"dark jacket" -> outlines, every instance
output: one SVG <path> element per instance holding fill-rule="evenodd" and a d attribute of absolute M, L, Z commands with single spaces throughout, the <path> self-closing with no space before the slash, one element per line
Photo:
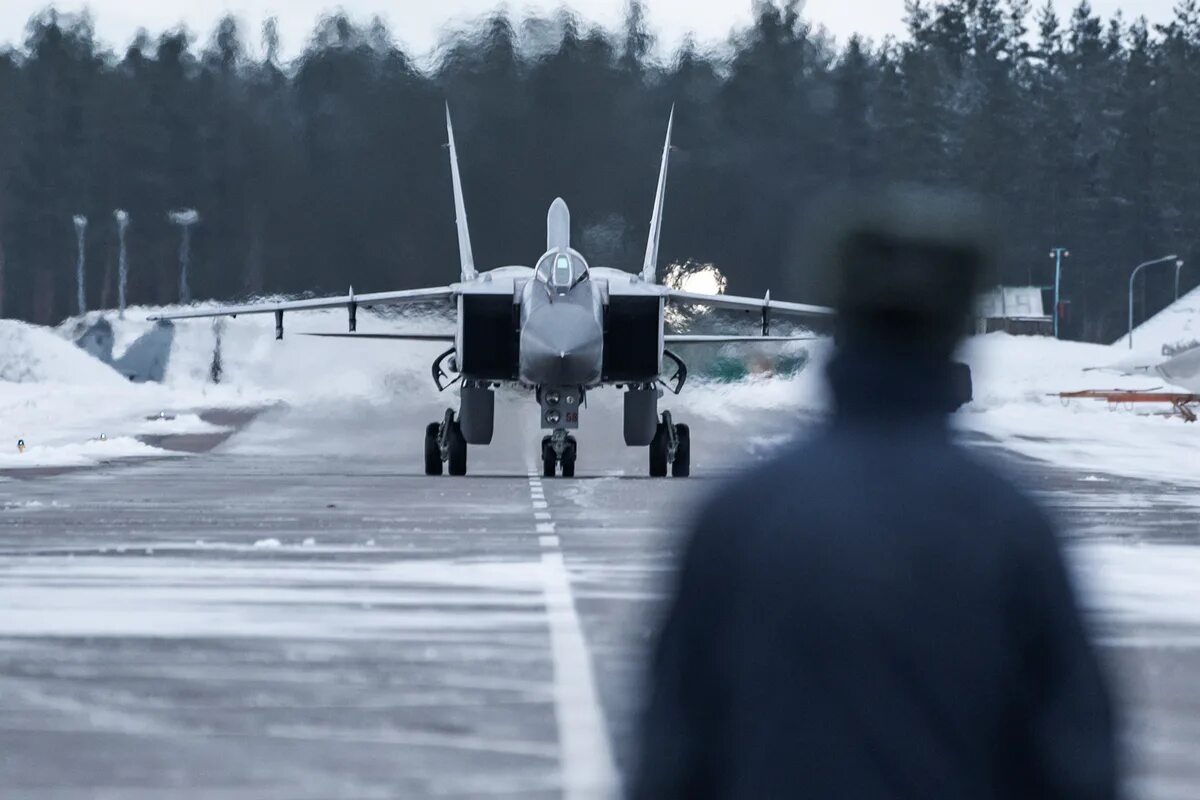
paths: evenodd
<path fill-rule="evenodd" d="M 950 440 L 943 412 L 953 379 L 949 365 L 886 355 L 839 355 L 828 369 L 838 408 L 825 430 L 737 480 L 708 502 L 691 536 L 653 665 L 631 796 L 640 800 L 727 798 L 986 800 L 993 798 L 1100 800 L 1117 796 L 1113 725 L 1108 689 L 1085 631 L 1054 530 L 1030 499 Z"/>

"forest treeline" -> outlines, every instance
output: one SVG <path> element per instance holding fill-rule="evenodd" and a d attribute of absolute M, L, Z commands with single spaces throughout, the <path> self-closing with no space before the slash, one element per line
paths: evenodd
<path fill-rule="evenodd" d="M 250 33 L 228 18 L 201 44 L 185 29 L 138 37 L 117 53 L 96 40 L 90 18 L 47 11 L 30 21 L 25 43 L 0 54 L 0 315 L 51 323 L 75 311 L 75 214 L 88 216 L 86 301 L 91 308 L 116 305 L 117 209 L 128 210 L 129 302 L 162 303 L 177 300 L 179 231 L 166 217 L 171 209 L 197 208 L 190 281 L 193 297 L 229 299 L 264 294 L 401 288 L 449 282 L 458 272 L 442 104 L 453 110 L 475 250 L 479 265 L 529 264 L 543 249 L 545 208 L 559 194 L 572 204 L 575 238 L 593 263 L 636 269 L 641 260 L 667 111 L 676 103 L 677 126 L 662 246 L 663 263 L 688 259 L 719 265 L 737 293 L 821 299 L 796 220 L 824 189 L 847 182 L 911 180 L 983 191 L 1003 209 L 1006 246 L 1001 279 L 1009 285 L 1052 282 L 1051 247 L 1070 248 L 1063 279 L 1072 336 L 1109 341 L 1124 331 L 1128 271 L 1141 261 L 1177 251 L 1185 259 L 1184 288 L 1200 283 L 1200 145 L 1200 7 L 1184 0 L 1166 25 L 1098 16 L 1083 1 L 1064 19 L 1025 0 L 909 2 L 905 36 L 874 43 L 855 38 L 839 44 L 801 16 L 797 2 L 758 3 L 752 24 L 712 51 L 686 42 L 668 57 L 656 45 L 639 2 L 631 3 L 623 28 L 607 31 L 569 14 L 516 18 L 499 12 L 444 38 L 434 59 L 419 61 L 398 47 L 386 25 L 333 15 L 321 20 L 299 59 L 284 64 L 274 23 Z M 1138 317 L 1168 303 L 1174 293 L 1172 269 L 1151 270 L 1139 299 Z"/>

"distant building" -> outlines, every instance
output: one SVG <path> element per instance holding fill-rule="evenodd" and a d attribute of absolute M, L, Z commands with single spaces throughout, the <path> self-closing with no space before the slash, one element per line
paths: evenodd
<path fill-rule="evenodd" d="M 976 309 L 976 333 L 988 333 L 1000 331 L 1015 335 L 1054 336 L 1054 322 L 1052 316 L 1045 314 L 1042 287 L 1034 286 L 1018 287 L 998 287 L 978 297 Z"/>

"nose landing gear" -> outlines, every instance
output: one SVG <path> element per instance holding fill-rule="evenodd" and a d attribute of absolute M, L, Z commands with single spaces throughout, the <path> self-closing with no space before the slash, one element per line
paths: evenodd
<path fill-rule="evenodd" d="M 465 476 L 467 472 L 467 443 L 462 431 L 461 425 L 452 409 L 447 409 L 442 423 L 432 423 L 427 426 L 425 436 L 425 475 L 438 476 L 443 475 L 443 464 L 447 465 L 449 476 Z"/>
<path fill-rule="evenodd" d="M 577 442 L 574 436 L 569 435 L 565 430 L 554 430 L 552 435 L 543 438 L 542 445 L 543 477 L 555 477 L 556 473 L 561 465 L 561 477 L 566 478 L 573 478 L 575 474 L 575 468 L 577 453 Z"/>
<path fill-rule="evenodd" d="M 649 448 L 649 473 L 651 477 L 666 477 L 669 467 L 673 477 L 690 477 L 690 429 L 687 425 L 673 423 L 671 412 L 663 411 L 661 422 L 657 424 L 655 434 Z"/>

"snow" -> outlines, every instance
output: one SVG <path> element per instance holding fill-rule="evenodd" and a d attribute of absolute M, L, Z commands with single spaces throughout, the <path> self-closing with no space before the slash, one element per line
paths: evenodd
<path fill-rule="evenodd" d="M 125 381 L 112 369 L 46 329 L 13 320 L 0 319 L 0 382 L 23 384 L 85 384 L 103 388 L 119 386 Z"/>
<path fill-rule="evenodd" d="M 123 321 L 111 313 L 93 312 L 52 329 L 0 319 L 0 470 L 90 466 L 111 461 L 163 456 L 168 453 L 142 443 L 138 437 L 219 434 L 227 429 L 200 419 L 203 412 L 226 409 L 260 409 L 283 405 L 308 408 L 315 417 L 358 405 L 393 408 L 400 398 L 437 395 L 428 378 L 428 367 L 439 345 L 401 344 L 384 341 L 349 342 L 302 336 L 303 332 L 343 332 L 346 328 L 345 312 L 309 312 L 288 317 L 288 337 L 276 342 L 272 315 L 176 322 L 163 383 L 132 383 L 114 369 L 74 345 L 69 337 L 104 318 L 113 328 L 113 359 L 119 359 L 155 326 L 146 319 L 161 308 L 129 308 Z M 401 318 L 362 313 L 359 330 L 445 331 L 449 322 L 431 315 L 412 315 Z M 219 336 L 222 381 L 216 385 L 210 378 Z M 18 453 L 18 439 L 28 444 L 25 454 Z"/>
<path fill-rule="evenodd" d="M 1194 646 L 1200 642 L 1200 558 L 1194 545 L 1093 543 L 1069 548 L 1070 560 L 1082 590 L 1085 604 L 1109 623 L 1106 628 L 1115 632 L 1107 636 L 1110 642 L 1131 646 Z"/>
<path fill-rule="evenodd" d="M 6 470 L 86 467 L 126 459 L 173 457 L 172 453 L 152 447 L 128 437 L 104 440 L 96 439 L 77 444 L 45 445 L 30 445 L 22 455 L 15 448 L 10 452 L 0 452 L 0 469 Z"/>
<path fill-rule="evenodd" d="M 976 400 L 956 415 L 956 425 L 962 430 L 991 437 L 1004 446 L 1030 456 L 1087 472 L 1162 480 L 1172 482 L 1200 483 L 1200 475 L 1194 471 L 1195 452 L 1200 445 L 1200 426 L 1188 424 L 1178 418 L 1155 415 L 1150 412 L 1169 410 L 1165 405 L 1114 409 L 1101 400 L 1060 400 L 1058 392 L 1113 389 L 1179 391 L 1155 375 L 1122 376 L 1100 369 L 1118 362 L 1123 355 L 1118 347 L 1065 342 L 1044 338 L 991 334 L 969 340 L 961 354 L 972 369 Z"/>
<path fill-rule="evenodd" d="M 159 436 L 176 435 L 217 434 L 230 431 L 227 427 L 212 424 L 203 420 L 195 412 L 149 418 L 132 428 L 139 434 Z"/>
<path fill-rule="evenodd" d="M 1164 346 L 1176 348 L 1200 342 L 1200 286 L 1180 298 L 1165 309 L 1134 329 L 1132 353 L 1149 357 L 1154 361 L 1161 360 Z M 1112 346 L 1128 353 L 1130 349 L 1128 335 L 1124 335 Z"/>
<path fill-rule="evenodd" d="M 337 310 L 289 315 L 285 340 L 275 341 L 272 315 L 175 322 L 163 383 L 133 383 L 65 338 L 101 316 L 96 312 L 51 329 L 0 320 L 0 470 L 86 465 L 166 455 L 143 442 L 144 437 L 224 433 L 226 429 L 201 419 L 206 410 L 286 408 L 296 424 L 285 426 L 257 425 L 227 446 L 253 452 L 308 445 L 295 435 L 300 424 L 322 425 L 334 435 L 323 438 L 323 449 L 378 447 L 378 429 L 399 424 L 396 413 L 443 403 L 429 379 L 429 364 L 438 351 L 438 344 L 312 338 L 302 332 L 345 332 L 346 312 Z M 1200 426 L 1145 413 L 1163 408 L 1109 409 L 1103 401 L 1080 400 L 1064 404 L 1056 393 L 1084 389 L 1176 389 L 1160 374 L 1120 375 L 1131 359 L 1123 345 L 1104 346 L 991 333 L 968 340 L 961 353 L 973 370 L 975 400 L 954 417 L 959 430 L 1034 457 L 1062 464 L 1101 480 L 1114 475 L 1199 483 L 1191 464 L 1200 441 Z M 776 426 L 759 426 L 756 449 L 769 449 L 784 440 L 778 426 L 791 424 L 789 414 L 822 414 L 830 405 L 822 368 L 833 348 L 827 340 L 787 346 L 809 350 L 811 366 L 794 376 L 761 375 L 733 383 L 700 380 L 691 382 L 681 397 L 664 399 L 664 405 L 696 419 L 740 424 L 774 414 Z M 1193 331 L 1192 306 L 1200 307 L 1200 289 L 1138 330 L 1145 340 L 1188 338 Z M 452 322 L 435 314 L 382 315 L 361 313 L 360 331 L 446 332 Z M 106 316 L 113 328 L 114 357 L 119 358 L 155 325 L 145 319 L 159 309 L 130 308 L 124 321 Z M 502 393 L 500 411 L 508 415 L 527 399 L 514 393 Z M 211 375 L 218 338 L 222 381 L 214 385 Z M 594 400 L 618 402 L 612 391 Z M 18 438 L 29 446 L 24 454 L 17 453 Z"/>
<path fill-rule="evenodd" d="M 15 564 L 0 574 L 0 636 L 105 636 L 307 638 L 379 640 L 458 631 L 523 631 L 546 623 L 542 597 L 543 566 L 538 562 L 468 562 L 415 559 L 376 564 L 326 562 L 306 563 L 260 558 L 200 562 L 171 555 L 169 546 L 151 548 L 165 554 L 145 559 L 115 559 L 102 556 L 77 556 L 71 563 L 72 581 L 62 581 L 62 560 L 51 558 Z"/>

